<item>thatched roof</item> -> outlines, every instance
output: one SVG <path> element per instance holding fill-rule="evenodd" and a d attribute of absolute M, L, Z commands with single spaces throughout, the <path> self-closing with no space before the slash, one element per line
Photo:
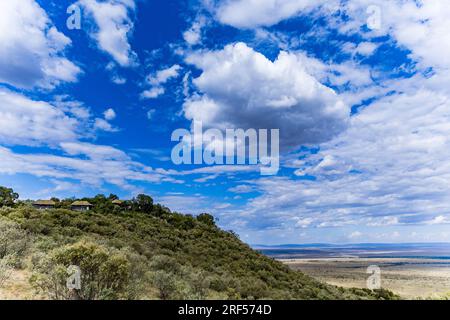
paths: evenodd
<path fill-rule="evenodd" d="M 33 203 L 34 205 L 49 206 L 54 206 L 57 204 L 54 201 L 50 200 L 38 200 Z"/>
<path fill-rule="evenodd" d="M 72 203 L 71 206 L 94 206 L 88 202 L 89 201 L 76 201 Z"/>
<path fill-rule="evenodd" d="M 115 204 L 120 205 L 124 203 L 124 201 L 116 199 L 117 200 L 113 200 L 112 203 Z"/>

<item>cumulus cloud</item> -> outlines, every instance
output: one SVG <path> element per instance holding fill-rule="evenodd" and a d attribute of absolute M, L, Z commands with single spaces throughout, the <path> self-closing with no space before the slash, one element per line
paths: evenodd
<path fill-rule="evenodd" d="M 331 141 L 321 144 L 319 152 L 301 156 L 301 161 L 295 162 L 299 167 L 297 174 L 301 176 L 315 176 L 314 180 L 300 180 L 284 178 L 255 180 L 252 185 L 260 191 L 261 195 L 253 199 L 241 210 L 250 216 L 247 221 L 251 226 L 256 218 L 270 220 L 274 226 L 288 226 L 290 220 L 293 224 L 298 218 L 311 219 L 310 227 L 340 227 L 352 225 L 376 227 L 382 227 L 398 225 L 412 225 L 445 224 L 450 220 L 450 206 L 447 200 L 450 196 L 450 189 L 447 182 L 450 178 L 450 167 L 448 161 L 450 154 L 448 115 L 450 100 L 446 95 L 427 90 L 416 90 L 412 88 L 410 92 L 392 95 L 379 100 L 363 110 L 352 118 L 349 129 Z"/>
<path fill-rule="evenodd" d="M 367 37 L 375 37 L 386 34 L 391 36 L 401 45 L 411 50 L 411 57 L 418 62 L 436 66 L 449 65 L 450 61 L 449 55 L 444 53 L 450 51 L 450 46 L 448 40 L 448 32 L 446 32 L 450 26 L 450 22 L 447 18 L 450 13 L 450 2 L 443 0 L 418 1 L 410 0 L 395 0 L 391 1 L 375 0 L 352 0 L 342 5 L 342 10 L 346 13 L 347 19 L 345 20 L 330 18 L 330 22 L 342 33 L 350 34 L 357 33 Z M 361 33 L 361 27 L 369 25 L 372 13 L 366 9 L 374 6 L 379 9 L 380 14 L 380 18 L 379 28 L 373 29 L 368 29 L 366 33 Z"/>
<path fill-rule="evenodd" d="M 307 72 L 301 58 L 282 51 L 274 63 L 242 42 L 226 46 L 223 50 L 191 54 L 186 61 L 202 70 L 202 74 L 192 81 L 199 91 L 187 99 L 183 107 L 186 118 L 203 122 L 203 126 L 224 129 L 231 128 L 280 129 L 281 143 L 284 147 L 297 147 L 303 144 L 318 143 L 328 140 L 346 128 L 349 110 L 333 90 L 323 85 Z"/>
<path fill-rule="evenodd" d="M 30 89 L 34 87 L 51 88 L 62 82 L 75 82 L 82 69 L 64 57 L 64 49 L 71 44 L 71 40 L 56 29 L 43 9 L 33 0 L 11 1 L 1 1 L 0 6 L 0 81 L 21 88 Z"/>
<path fill-rule="evenodd" d="M 263 219 L 270 222 L 270 226 L 287 230 L 299 221 L 311 222 L 308 228 L 324 228 L 354 226 L 384 228 L 398 225 L 409 226 L 446 225 L 450 220 L 450 207 L 447 200 L 450 196 L 450 190 L 447 182 L 450 177 L 449 157 L 449 120 L 450 98 L 448 70 L 450 66 L 447 57 L 448 35 L 443 31 L 448 20 L 444 21 L 450 5 L 445 1 L 436 0 L 422 3 L 411 1 L 348 1 L 344 10 L 349 13 L 349 20 L 337 22 L 331 19 L 329 27 L 337 27 L 341 33 L 357 33 L 368 40 L 353 48 L 361 55 L 372 55 L 376 48 L 369 42 L 371 37 L 387 34 L 400 49 L 406 49 L 419 70 L 433 69 L 432 75 L 424 76 L 418 73 L 411 78 L 388 78 L 375 85 L 368 69 L 349 61 L 336 65 L 327 65 L 313 59 L 306 59 L 307 70 L 319 79 L 342 88 L 342 97 L 351 104 L 369 98 L 376 98 L 352 117 L 347 130 L 329 141 L 321 144 L 319 152 L 298 154 L 299 159 L 292 162 L 298 176 L 316 178 L 303 180 L 282 178 L 269 180 L 263 179 L 255 181 L 254 186 L 262 193 L 241 210 L 249 227 L 262 227 L 256 221 Z M 380 5 L 383 19 L 380 30 L 360 31 L 367 22 L 366 8 L 371 4 Z M 353 89 L 365 88 L 366 92 L 358 92 Z"/>
<path fill-rule="evenodd" d="M 312 0 L 229 0 L 220 2 L 212 7 L 219 21 L 239 28 L 254 28 L 262 26 L 269 26 L 298 15 L 306 15 L 313 12 L 318 16 L 325 16 L 328 23 L 327 27 L 334 28 L 344 34 L 358 34 L 369 39 L 385 35 L 391 35 L 399 45 L 411 51 L 411 58 L 424 68 L 432 65 L 438 68 L 447 68 L 450 64 L 450 43 L 448 33 L 450 26 L 450 21 L 448 17 L 450 13 L 450 3 L 445 0 L 416 1 L 412 0 L 395 0 L 391 1 L 377 0 L 322 1 Z M 355 50 L 361 54 L 370 55 L 376 49 L 370 41 L 361 43 Z M 379 17 L 373 15 L 375 11 L 380 13 L 380 20 L 377 24 L 377 28 L 370 28 L 372 20 Z M 367 10 L 371 8 L 376 8 L 376 10 Z M 329 14 L 338 12 L 341 14 Z"/>
<path fill-rule="evenodd" d="M 248 228 L 261 228 L 260 220 L 269 221 L 265 225 L 282 230 L 290 230 L 290 225 L 303 226 L 297 222 L 304 221 L 308 228 L 325 228 L 353 226 L 366 226 L 372 228 L 384 228 L 398 225 L 419 226 L 431 225 L 435 228 L 450 222 L 450 207 L 447 200 L 450 196 L 450 190 L 447 182 L 450 177 L 448 162 L 450 155 L 448 116 L 450 98 L 447 55 L 448 35 L 443 31 L 448 20 L 444 21 L 449 5 L 444 1 L 435 0 L 418 4 L 413 1 L 349 1 L 343 9 L 349 13 L 349 21 L 329 21 L 329 26 L 347 34 L 355 33 L 367 39 L 351 49 L 362 55 L 373 55 L 377 47 L 370 42 L 374 36 L 388 35 L 400 49 L 409 51 L 409 58 L 415 62 L 418 70 L 433 70 L 432 75 L 424 76 L 419 73 L 408 79 L 390 78 L 375 84 L 369 69 L 351 61 L 330 65 L 301 55 L 308 72 L 321 81 L 340 88 L 342 98 L 350 105 L 360 103 L 363 99 L 376 98 L 352 117 L 347 130 L 329 141 L 320 144 L 320 152 L 311 154 L 297 154 L 301 158 L 292 162 L 298 176 L 305 177 L 314 176 L 315 180 L 278 179 L 254 181 L 254 187 L 262 194 L 249 202 L 242 210 L 245 214 L 236 219 L 240 221 L 245 220 Z M 380 5 L 383 19 L 380 30 L 360 31 L 367 23 L 366 9 L 371 4 Z"/>
<path fill-rule="evenodd" d="M 79 0 L 79 4 L 83 7 L 85 12 L 91 16 L 95 22 L 96 26 L 90 33 L 92 38 L 96 40 L 100 49 L 108 53 L 120 66 L 127 67 L 135 64 L 137 60 L 136 54 L 132 49 L 129 43 L 129 38 L 134 28 L 134 25 L 130 17 L 136 8 L 134 0 L 109 0 L 105 1 L 89 0 Z"/>

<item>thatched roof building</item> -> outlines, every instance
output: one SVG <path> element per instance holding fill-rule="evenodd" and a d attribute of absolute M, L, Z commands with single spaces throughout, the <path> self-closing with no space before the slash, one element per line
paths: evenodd
<path fill-rule="evenodd" d="M 91 204 L 87 201 L 76 201 L 71 204 L 71 209 L 75 211 L 88 211 L 94 206 Z"/>
<path fill-rule="evenodd" d="M 32 204 L 36 209 L 40 209 L 42 210 L 47 209 L 51 209 L 55 207 L 56 204 L 57 203 L 52 200 L 37 200 Z"/>

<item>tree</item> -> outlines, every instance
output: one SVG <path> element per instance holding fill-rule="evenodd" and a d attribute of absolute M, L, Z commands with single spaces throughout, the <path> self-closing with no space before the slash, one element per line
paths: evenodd
<path fill-rule="evenodd" d="M 114 194 L 110 194 L 108 198 L 110 201 L 118 200 L 120 198 L 118 196 Z"/>
<path fill-rule="evenodd" d="M 19 197 L 19 195 L 13 191 L 13 189 L 0 186 L 0 206 L 7 206 L 11 207 L 14 206 L 15 202 Z"/>
<path fill-rule="evenodd" d="M 198 221 L 210 226 L 215 226 L 215 220 L 213 216 L 207 213 L 203 213 L 199 215 L 198 214 L 197 219 Z"/>
<path fill-rule="evenodd" d="M 94 198 L 88 198 L 82 199 L 91 203 L 94 207 L 94 211 L 96 212 L 105 214 L 113 212 L 115 207 L 112 203 L 111 199 L 111 195 L 108 199 L 105 195 L 101 194 L 97 194 Z"/>
<path fill-rule="evenodd" d="M 134 210 L 149 214 L 153 211 L 153 201 L 152 197 L 149 196 L 144 194 L 139 194 L 133 201 L 134 206 L 133 208 Z"/>

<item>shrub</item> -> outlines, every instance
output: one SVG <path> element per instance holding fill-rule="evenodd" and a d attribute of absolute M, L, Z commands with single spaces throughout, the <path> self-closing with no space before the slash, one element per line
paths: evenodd
<path fill-rule="evenodd" d="M 6 280 L 8 280 L 12 272 L 12 268 L 10 258 L 11 257 L 7 256 L 1 259 L 0 260 L 0 286 L 1 288 L 4 284 Z"/>
<path fill-rule="evenodd" d="M 20 228 L 20 225 L 14 222 L 7 220 L 3 218 L 0 218 L 0 260 L 8 256 L 14 255 L 17 257 L 21 257 L 24 253 L 27 247 L 27 234 L 24 230 Z"/>
<path fill-rule="evenodd" d="M 68 267 L 73 265 L 79 267 L 81 271 L 81 289 L 76 292 L 76 296 L 80 299 L 85 300 L 112 299 L 118 299 L 126 297 L 127 290 L 130 274 L 130 266 L 128 261 L 125 256 L 116 250 L 112 250 L 94 243 L 80 242 L 73 245 L 69 245 L 51 252 L 48 258 L 45 258 L 39 262 L 35 269 L 36 271 L 32 278 L 32 282 L 36 288 L 46 293 L 53 299 L 68 299 L 74 295 L 67 287 L 66 283 L 69 276 Z"/>
<path fill-rule="evenodd" d="M 174 275 L 163 270 L 158 270 L 152 275 L 153 285 L 158 289 L 159 293 L 159 298 L 162 300 L 167 300 L 172 298 L 177 289 Z"/>

